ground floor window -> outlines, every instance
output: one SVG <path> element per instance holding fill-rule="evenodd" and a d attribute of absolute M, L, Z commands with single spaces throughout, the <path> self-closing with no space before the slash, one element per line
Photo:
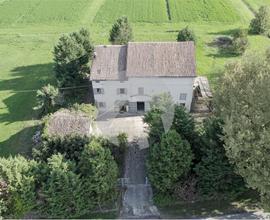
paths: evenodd
<path fill-rule="evenodd" d="M 145 102 L 137 102 L 137 111 L 145 111 Z"/>

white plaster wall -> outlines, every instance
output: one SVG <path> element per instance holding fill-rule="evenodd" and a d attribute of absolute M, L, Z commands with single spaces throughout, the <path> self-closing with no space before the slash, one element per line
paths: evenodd
<path fill-rule="evenodd" d="M 158 77 L 156 78 L 153 77 L 149 78 L 129 78 L 128 81 L 121 82 L 119 81 L 99 81 L 99 83 L 93 80 L 93 88 L 104 88 L 104 94 L 95 94 L 95 101 L 100 102 L 106 102 L 106 108 L 100 109 L 98 110 L 103 111 L 114 111 L 115 100 L 120 100 L 124 101 L 127 100 L 132 102 L 143 101 L 147 102 L 151 100 L 151 96 L 165 92 L 170 92 L 171 95 L 174 101 L 179 104 L 184 101 L 180 101 L 180 93 L 187 93 L 187 98 L 185 102 L 187 110 L 190 110 L 193 92 L 193 84 L 194 78 L 178 78 Z M 118 94 L 116 90 L 120 88 L 127 88 L 127 94 Z M 138 88 L 143 86 L 144 90 L 144 96 L 138 95 Z"/>

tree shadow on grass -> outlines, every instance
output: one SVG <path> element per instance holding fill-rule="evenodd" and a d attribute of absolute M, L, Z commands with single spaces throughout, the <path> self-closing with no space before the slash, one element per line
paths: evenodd
<path fill-rule="evenodd" d="M 224 31 L 214 32 L 208 32 L 209 35 L 231 35 L 235 33 L 238 29 L 236 27 L 236 29 L 222 30 Z"/>
<path fill-rule="evenodd" d="M 27 127 L 21 130 L 17 133 L 13 135 L 10 136 L 7 140 L 0 142 L 0 153 L 1 157 L 8 157 L 9 155 L 13 155 L 20 154 L 24 156 L 30 156 L 32 151 L 33 144 L 32 141 L 32 137 L 37 129 L 38 129 L 39 125 L 37 125 L 33 126 Z"/>
<path fill-rule="evenodd" d="M 37 89 L 39 89 L 46 84 L 52 82 L 54 77 L 52 71 L 53 63 L 48 63 L 46 64 L 39 64 L 35 65 L 25 66 L 18 67 L 12 70 L 10 76 L 12 77 L 9 79 L 0 81 L 0 92 L 7 95 L 2 101 L 7 109 L 7 113 L 0 114 L 0 123 L 4 123 L 8 124 L 19 121 L 25 121 L 35 119 L 37 116 L 37 112 L 32 109 L 36 104 L 36 100 L 35 98 Z M 36 91 L 28 91 L 30 90 L 34 90 Z"/>

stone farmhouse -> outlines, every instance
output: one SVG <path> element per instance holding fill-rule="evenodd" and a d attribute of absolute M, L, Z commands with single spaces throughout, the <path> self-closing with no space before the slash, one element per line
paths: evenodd
<path fill-rule="evenodd" d="M 106 46 L 104 45 L 95 47 L 95 51 L 91 71 L 91 77 L 95 101 L 100 112 L 129 112 L 133 113 L 142 112 L 149 110 L 152 96 L 166 92 L 170 93 L 175 103 L 185 106 L 190 112 L 193 94 L 193 86 L 196 75 L 195 50 L 195 46 L 193 42 L 153 42 L 141 43 L 131 42 L 126 45 L 112 45 Z"/>

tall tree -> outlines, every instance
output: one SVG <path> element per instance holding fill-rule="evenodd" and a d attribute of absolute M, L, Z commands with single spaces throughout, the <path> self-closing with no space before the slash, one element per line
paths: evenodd
<path fill-rule="evenodd" d="M 230 164 L 225 152 L 224 146 L 223 135 L 223 121 L 216 117 L 212 117 L 204 121 L 204 132 L 201 138 L 201 147 L 202 157 L 199 163 L 195 167 L 195 171 L 198 178 L 198 185 L 199 191 L 203 194 L 208 196 L 227 195 L 230 193 L 237 193 L 241 192 L 244 188 L 244 183 L 242 177 L 236 175 L 234 171 L 234 167 Z"/>
<path fill-rule="evenodd" d="M 58 43 L 54 48 L 54 53 L 53 51 L 55 65 L 54 70 L 57 80 L 59 86 L 61 87 L 76 86 L 82 84 L 88 77 L 90 72 L 90 68 L 89 63 L 93 56 L 94 49 L 93 45 L 90 40 L 90 34 L 86 29 L 82 29 L 78 32 L 74 32 L 70 34 L 61 36 Z"/>
<path fill-rule="evenodd" d="M 84 184 L 85 193 L 89 199 L 89 206 L 98 205 L 102 203 L 111 199 L 115 192 L 116 185 L 118 173 L 117 165 L 113 158 L 109 149 L 102 146 L 102 144 L 96 139 L 94 139 L 85 147 L 82 153 L 81 159 L 79 163 L 79 170 L 83 178 Z"/>
<path fill-rule="evenodd" d="M 82 182 L 79 175 L 74 172 L 75 168 L 75 164 L 73 162 L 65 160 L 62 154 L 57 154 L 48 159 L 48 164 L 46 168 L 47 177 L 45 181 L 44 181 L 40 190 L 41 211 L 46 217 L 53 218 L 77 218 L 87 213 L 87 209 L 85 207 L 85 202 L 87 199 L 83 191 Z M 44 176 L 44 170 L 43 173 Z"/>
<path fill-rule="evenodd" d="M 110 32 L 110 36 L 109 41 L 113 44 L 117 44 L 122 45 L 126 44 L 133 39 L 132 29 L 128 21 L 128 18 L 124 16 L 117 19 L 117 20 L 115 24 L 114 23 Z"/>
<path fill-rule="evenodd" d="M 270 34 L 270 7 L 268 6 L 262 6 L 256 14 L 254 20 L 253 18 L 250 24 L 250 32 L 254 34 Z"/>
<path fill-rule="evenodd" d="M 259 191 L 266 206 L 270 211 L 270 184 L 269 180 L 270 172 L 270 113 L 269 109 L 270 103 L 270 62 L 268 55 L 255 53 L 255 54 L 246 56 L 240 61 L 227 65 L 223 76 L 220 82 L 219 88 L 216 93 L 216 109 L 225 122 L 224 131 L 225 148 L 228 156 L 231 161 L 236 167 L 239 174 L 245 179 L 249 186 Z"/>
<path fill-rule="evenodd" d="M 190 169 L 193 157 L 190 145 L 187 141 L 182 139 L 180 135 L 174 130 L 170 130 L 170 131 L 162 136 L 160 145 L 157 143 L 150 146 L 150 151 L 148 160 L 147 164 L 149 176 L 149 178 L 154 188 L 160 192 L 164 193 L 173 189 L 174 184 L 178 181 L 180 177 L 187 173 Z"/>

